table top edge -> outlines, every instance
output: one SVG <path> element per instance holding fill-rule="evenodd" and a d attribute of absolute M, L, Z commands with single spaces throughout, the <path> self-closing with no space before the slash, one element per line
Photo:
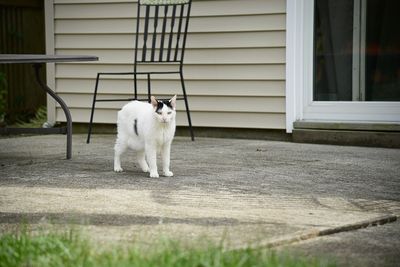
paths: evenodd
<path fill-rule="evenodd" d="M 100 59 L 96 56 L 90 55 L 59 55 L 39 54 L 0 54 L 0 64 L 21 63 L 51 63 L 64 62 L 85 61 L 97 61 Z"/>

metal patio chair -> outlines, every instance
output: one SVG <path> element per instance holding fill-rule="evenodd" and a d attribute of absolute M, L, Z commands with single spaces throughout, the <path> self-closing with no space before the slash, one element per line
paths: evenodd
<path fill-rule="evenodd" d="M 192 1 L 193 0 L 138 0 L 137 7 L 137 16 L 135 40 L 134 63 L 134 68 L 133 72 L 105 72 L 97 73 L 87 137 L 87 143 L 90 143 L 94 113 L 96 102 L 123 101 L 130 101 L 134 100 L 145 101 L 150 101 L 151 91 L 151 76 L 165 74 L 169 75 L 174 74 L 179 74 L 180 82 L 182 89 L 183 97 L 178 97 L 177 100 L 184 100 L 185 104 L 190 133 L 192 141 L 194 141 L 194 136 L 183 74 L 183 62 Z M 132 75 L 134 82 L 134 94 L 132 98 L 118 99 L 97 99 L 98 86 L 101 76 L 106 76 L 108 75 Z M 168 71 L 138 71 L 138 67 L 147 64 L 159 64 L 173 64 L 176 70 Z M 138 83 L 137 78 L 141 75 L 147 77 L 147 99 L 138 99 Z"/>

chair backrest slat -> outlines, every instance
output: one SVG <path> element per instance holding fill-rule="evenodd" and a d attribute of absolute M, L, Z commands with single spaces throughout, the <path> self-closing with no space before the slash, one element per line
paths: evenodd
<path fill-rule="evenodd" d="M 170 61 L 171 51 L 172 47 L 172 43 L 174 35 L 173 33 L 175 24 L 176 12 L 177 7 L 175 4 L 173 7 L 171 20 L 170 27 L 169 39 L 168 48 L 167 61 Z"/>
<path fill-rule="evenodd" d="M 184 11 L 184 5 L 181 5 L 181 10 L 179 18 L 179 23 L 178 27 L 177 38 L 175 52 L 174 61 L 178 61 L 179 46 L 181 37 L 183 21 Z"/>
<path fill-rule="evenodd" d="M 155 7 L 154 22 L 153 39 L 152 45 L 151 58 L 152 63 L 155 59 L 156 42 L 157 36 L 158 18 L 159 6 L 157 6 Z"/>
<path fill-rule="evenodd" d="M 144 31 L 143 44 L 142 61 L 146 61 L 146 57 L 147 43 L 149 20 L 147 19 L 145 19 L 145 26 Z M 150 6 L 146 6 L 146 18 L 148 18 L 150 13 Z"/>
<path fill-rule="evenodd" d="M 168 12 L 168 6 L 164 6 L 164 14 L 162 30 L 161 36 L 161 40 L 159 56 L 159 61 L 162 62 L 163 60 L 164 43 L 166 30 L 167 21 L 168 17 L 167 18 Z"/>
<path fill-rule="evenodd" d="M 182 63 L 183 59 L 187 29 L 190 13 L 191 0 L 186 3 L 168 4 L 162 4 L 158 5 L 154 4 L 141 4 L 139 0 L 138 3 L 138 12 L 136 32 L 135 53 L 135 63 L 166 62 L 178 62 Z M 144 12 L 140 12 L 142 8 Z M 141 13 L 143 14 L 141 18 Z"/>
<path fill-rule="evenodd" d="M 183 40 L 182 47 L 185 48 L 186 44 L 187 35 L 189 23 L 189 15 L 188 15 L 186 19 L 184 35 Z M 182 49 L 181 54 L 181 62 L 183 62 L 185 49 Z M 190 14 L 191 10 L 191 4 L 190 4 L 188 5 L 187 14 L 189 14 Z M 191 1 L 189 2 L 191 3 Z"/>

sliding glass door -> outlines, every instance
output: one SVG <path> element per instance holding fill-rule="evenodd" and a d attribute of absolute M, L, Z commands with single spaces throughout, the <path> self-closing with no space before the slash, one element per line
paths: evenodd
<path fill-rule="evenodd" d="M 366 102 L 374 101 L 393 102 L 400 101 L 400 0 L 315 0 L 314 5 L 313 60 L 313 101 L 357 101 Z"/>
<path fill-rule="evenodd" d="M 346 121 L 400 123 L 400 0 L 287 0 L 288 19 L 287 26 L 287 127 L 290 132 L 292 122 L 297 120 L 328 121 Z"/>

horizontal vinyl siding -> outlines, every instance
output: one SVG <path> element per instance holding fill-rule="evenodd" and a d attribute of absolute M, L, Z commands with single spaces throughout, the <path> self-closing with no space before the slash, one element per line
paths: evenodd
<path fill-rule="evenodd" d="M 191 98 L 191 111 L 208 112 L 247 112 L 270 113 L 280 113 L 284 112 L 284 101 L 279 97 L 271 97 L 266 100 L 259 97 L 248 97 L 248 99 L 252 104 L 251 106 L 242 104 L 242 97 L 234 97 L 220 96 L 211 98 L 207 96 L 196 96 Z M 92 98 L 90 94 L 64 94 L 58 93 L 66 102 L 71 103 L 70 108 L 89 108 L 92 106 L 90 102 Z M 98 108 L 109 109 L 116 109 L 120 107 L 119 102 L 99 102 L 97 106 Z M 184 111 L 184 104 L 177 106 L 177 110 L 181 110 Z M 115 95 L 104 95 L 105 98 L 110 98 L 115 97 Z M 167 95 L 159 94 L 162 99 Z"/>
<path fill-rule="evenodd" d="M 190 53 L 190 49 L 197 48 L 197 49 L 206 48 L 210 49 L 231 48 L 254 48 L 277 47 L 285 47 L 285 32 L 277 31 L 272 31 L 270 32 L 242 32 L 234 33 L 230 32 L 226 33 L 193 33 L 188 36 L 187 45 L 188 53 Z M 56 48 L 65 49 L 94 49 L 98 48 L 105 49 L 133 49 L 134 46 L 132 34 L 117 34 L 73 34 L 69 35 L 61 34 L 56 34 L 55 42 Z M 242 57 L 239 53 L 237 56 Z"/>
<path fill-rule="evenodd" d="M 74 1 L 66 0 L 61 1 L 55 0 L 55 18 L 62 18 L 66 19 L 75 18 L 134 18 L 136 13 L 136 1 L 124 1 L 114 0 L 96 1 L 78 0 Z M 286 11 L 285 1 L 279 0 L 207 0 L 202 0 L 198 1 L 194 0 L 193 8 L 191 13 L 193 17 L 210 17 L 217 16 L 219 17 L 231 15 L 280 14 L 284 14 Z"/>
<path fill-rule="evenodd" d="M 284 97 L 285 83 L 284 81 L 272 81 L 244 80 L 240 81 L 236 80 L 215 80 L 211 82 L 208 80 L 188 80 L 187 82 L 190 86 L 191 96 L 233 96 L 244 97 L 248 96 L 267 97 Z M 96 79 L 81 79 L 57 78 L 57 84 L 58 92 L 61 93 L 88 94 L 93 94 L 93 85 Z M 132 93 L 133 87 L 133 81 L 130 79 L 113 79 L 102 79 L 102 81 L 99 85 L 99 91 L 110 94 L 111 93 L 117 96 L 122 96 Z M 176 93 L 176 87 L 179 86 L 177 81 L 172 80 L 158 79 L 160 80 L 151 81 L 156 93 L 170 95 Z M 141 88 L 147 85 L 144 80 L 139 80 L 138 85 Z"/>
<path fill-rule="evenodd" d="M 194 126 L 278 129 L 285 129 L 285 0 L 214 0 L 210 1 L 194 0 L 185 56 L 184 74 Z M 101 59 L 97 62 L 65 63 L 55 65 L 56 89 L 70 107 L 74 122 L 88 122 L 95 79 L 97 72 L 128 72 L 132 71 L 136 6 L 135 0 L 54 0 L 54 41 L 56 54 L 79 54 L 96 55 Z M 131 96 L 133 89 L 132 76 L 104 76 L 99 85 L 99 98 L 122 98 Z M 177 75 L 157 75 L 152 81 L 153 94 L 164 97 L 182 93 Z M 102 102 L 97 105 L 94 121 L 98 123 L 115 123 L 117 111 L 125 102 Z M 184 104 L 181 100 L 178 104 L 178 125 L 187 125 Z M 146 88 L 144 77 L 139 77 L 139 93 L 145 94 Z M 63 111 L 57 105 L 55 118 L 59 121 L 65 121 Z M 173 66 L 150 66 L 141 67 L 141 71 L 153 67 L 158 70 L 164 70 Z"/>
<path fill-rule="evenodd" d="M 261 64 L 253 65 L 235 65 L 231 64 L 227 65 L 208 64 L 206 65 L 185 65 L 184 73 L 187 80 L 280 80 L 284 79 L 284 65 L 275 65 L 270 64 L 268 65 Z M 127 72 L 132 71 L 132 67 L 128 65 L 107 64 L 107 65 L 98 64 L 94 65 L 90 64 L 58 64 L 56 67 L 56 77 L 63 78 L 73 78 L 79 76 L 81 78 L 88 78 L 95 77 L 98 72 L 109 72 L 110 70 L 118 72 Z M 152 70 L 157 71 L 171 70 L 174 68 L 166 68 L 162 66 L 154 64 L 149 64 L 140 68 L 143 71 L 148 71 Z M 162 77 L 170 79 L 177 79 L 176 75 L 172 74 L 164 75 Z M 129 79 L 129 77 L 125 76 L 120 78 Z M 153 76 L 157 79 L 157 74 Z"/>
<path fill-rule="evenodd" d="M 221 17 L 194 17 L 190 21 L 190 33 L 226 32 L 253 31 L 278 30 L 285 30 L 285 14 L 277 14 L 266 17 L 263 15 L 253 15 L 227 16 L 223 17 L 223 23 L 221 23 Z M 136 24 L 136 19 L 103 19 L 97 19 L 59 19 L 56 21 L 55 28 L 56 33 L 63 34 L 79 34 L 83 31 L 89 34 L 95 34 L 114 31 L 115 28 L 118 28 L 118 32 L 123 33 L 135 33 L 135 27 L 131 27 Z M 143 32 L 143 28 L 140 28 L 140 32 Z"/>
<path fill-rule="evenodd" d="M 192 118 L 197 122 L 196 126 L 218 127 L 241 128 L 260 128 L 259 125 L 269 124 L 271 129 L 282 129 L 281 121 L 285 119 L 285 114 L 243 113 L 215 112 L 191 112 Z M 95 116 L 102 117 L 102 123 L 115 123 L 117 118 L 117 112 L 110 112 L 106 109 L 96 110 Z M 75 108 L 71 110 L 72 119 L 81 116 L 86 117 L 90 117 L 90 110 L 86 109 Z M 187 125 L 186 116 L 185 112 L 177 112 L 177 125 Z M 63 111 L 57 110 L 56 117 L 58 121 L 65 121 L 65 117 Z"/>
<path fill-rule="evenodd" d="M 285 48 L 280 47 L 274 48 L 275 47 L 251 48 L 225 48 L 227 47 L 219 49 L 204 49 L 200 48 L 196 49 L 190 49 L 188 53 L 185 56 L 185 64 L 253 64 L 285 64 Z M 132 64 L 132 49 L 91 49 L 90 52 L 101 58 L 101 62 L 104 64 Z M 83 54 L 89 51 L 82 49 L 58 49 L 59 54 Z M 92 63 L 88 62 L 88 64 L 99 64 L 94 62 Z M 240 53 L 240 57 L 236 56 Z"/>

